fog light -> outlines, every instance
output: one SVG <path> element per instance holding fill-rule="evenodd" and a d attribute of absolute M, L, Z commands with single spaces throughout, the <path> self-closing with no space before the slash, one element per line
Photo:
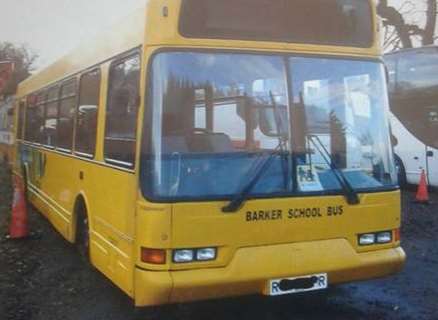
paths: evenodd
<path fill-rule="evenodd" d="M 196 253 L 196 260 L 201 261 L 205 261 L 214 260 L 216 257 L 216 249 L 214 248 L 201 248 L 203 249 L 198 249 Z"/>
<path fill-rule="evenodd" d="M 192 262 L 194 259 L 194 251 L 192 250 L 185 249 L 183 250 L 175 250 L 174 253 L 173 257 L 173 261 L 177 263 L 183 263 Z"/>
<path fill-rule="evenodd" d="M 359 236 L 359 244 L 362 245 L 370 245 L 375 244 L 376 240 L 376 238 L 375 234 L 363 234 Z"/>
<path fill-rule="evenodd" d="M 381 232 L 377 234 L 377 243 L 379 244 L 383 244 L 392 242 L 392 232 L 388 231 L 389 232 Z"/>

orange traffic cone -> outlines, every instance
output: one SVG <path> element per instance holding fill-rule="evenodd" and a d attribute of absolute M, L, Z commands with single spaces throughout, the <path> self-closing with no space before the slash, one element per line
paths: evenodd
<path fill-rule="evenodd" d="M 29 234 L 28 228 L 28 224 L 27 207 L 25 202 L 24 189 L 22 181 L 17 177 L 15 177 L 14 182 L 14 193 L 12 209 L 12 214 L 9 232 L 11 239 L 18 239 L 27 237 Z"/>
<path fill-rule="evenodd" d="M 417 203 L 428 204 L 429 202 L 428 184 L 427 183 L 426 174 L 424 170 L 422 170 L 420 181 L 418 188 L 418 190 L 416 196 L 416 201 Z"/>

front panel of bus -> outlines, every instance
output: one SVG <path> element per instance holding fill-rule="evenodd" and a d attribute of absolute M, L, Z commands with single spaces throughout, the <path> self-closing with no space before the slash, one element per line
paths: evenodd
<path fill-rule="evenodd" d="M 183 8 L 169 4 L 152 6 L 151 10 L 162 9 L 164 21 L 180 12 L 179 35 L 169 35 L 178 45 L 157 44 L 147 49 L 147 92 L 141 158 L 140 183 L 143 200 L 139 206 L 137 231 L 138 253 L 136 280 L 147 284 L 136 284 L 136 302 L 141 305 L 256 293 L 275 294 L 270 286 L 271 280 L 324 274 L 330 284 L 382 276 L 396 272 L 403 263 L 405 253 L 399 248 L 400 203 L 388 127 L 388 104 L 384 67 L 377 55 L 357 54 L 373 52 L 374 21 L 369 2 L 343 0 L 329 4 L 325 1 L 296 1 L 295 5 L 281 1 L 190 1 L 181 1 Z M 148 293 L 147 285 L 161 293 L 159 298 Z M 304 16 L 314 28 L 301 28 Z M 342 48 L 349 47 L 343 54 L 334 54 Z M 301 43 L 301 51 L 289 43 Z M 331 20 L 332 29 L 322 28 Z M 256 21 L 266 21 L 266 25 L 259 25 Z"/>

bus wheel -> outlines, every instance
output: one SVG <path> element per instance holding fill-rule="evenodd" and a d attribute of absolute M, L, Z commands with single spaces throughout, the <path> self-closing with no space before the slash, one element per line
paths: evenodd
<path fill-rule="evenodd" d="M 85 206 L 81 200 L 77 206 L 77 212 L 76 241 L 76 245 L 79 253 L 81 257 L 85 262 L 90 263 L 90 239 L 89 224 L 88 215 Z"/>
<path fill-rule="evenodd" d="M 405 168 L 402 161 L 399 156 L 395 155 L 395 165 L 398 178 L 398 183 L 401 188 L 406 187 L 407 183 L 407 180 Z"/>

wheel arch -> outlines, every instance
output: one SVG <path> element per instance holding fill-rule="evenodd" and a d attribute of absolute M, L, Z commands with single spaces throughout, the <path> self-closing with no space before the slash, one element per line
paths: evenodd
<path fill-rule="evenodd" d="M 92 222 L 90 218 L 90 211 L 89 202 L 84 192 L 81 191 L 76 197 L 75 200 L 73 210 L 71 228 L 71 239 L 70 239 L 72 243 L 76 243 L 77 239 L 77 235 L 78 219 L 81 214 L 83 214 L 87 215 L 88 220 L 90 229 L 92 228 Z"/>

